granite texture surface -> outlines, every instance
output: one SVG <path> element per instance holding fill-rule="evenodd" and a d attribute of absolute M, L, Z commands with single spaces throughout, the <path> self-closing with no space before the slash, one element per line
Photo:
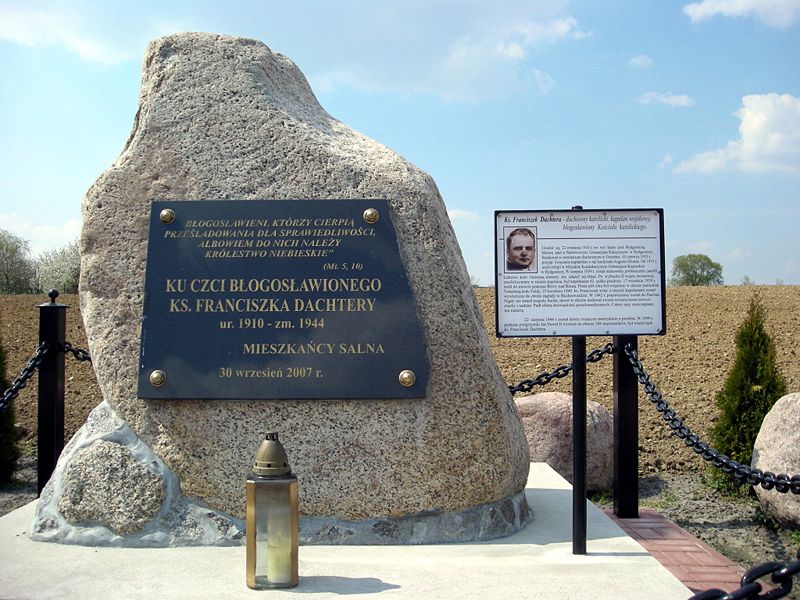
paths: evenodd
<path fill-rule="evenodd" d="M 572 416 L 573 412 L 572 395 L 561 392 L 544 392 L 514 399 L 526 430 L 532 462 L 545 462 L 571 483 L 573 478 L 573 437 Z M 586 458 L 586 485 L 589 490 L 611 490 L 613 483 L 613 417 L 605 407 L 595 401 L 587 401 Z"/>
<path fill-rule="evenodd" d="M 797 426 L 800 421 L 800 393 L 792 393 L 784 396 L 775 403 L 763 420 L 753 448 L 752 466 L 775 474 L 800 475 L 800 431 Z M 764 511 L 786 527 L 800 528 L 800 496 L 790 493 L 781 493 L 776 490 L 767 490 L 760 486 L 753 486 Z"/>
<path fill-rule="evenodd" d="M 86 422 L 65 447 L 53 475 L 43 490 L 37 505 L 30 536 L 33 540 L 95 546 L 141 547 L 194 546 L 225 546 L 242 544 L 244 539 L 244 521 L 211 509 L 202 502 L 183 496 L 177 478 L 164 463 L 118 416 L 106 402 L 102 402 L 89 415 Z"/>

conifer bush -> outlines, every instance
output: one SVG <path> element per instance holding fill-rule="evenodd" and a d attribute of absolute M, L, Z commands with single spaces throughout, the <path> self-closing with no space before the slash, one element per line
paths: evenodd
<path fill-rule="evenodd" d="M 9 403 L 6 409 L 0 409 L 0 483 L 6 483 L 10 480 L 16 468 L 20 453 L 17 444 L 13 401 Z M 2 344 L 2 340 L 0 340 L 0 394 L 11 386 L 5 376 L 5 353 Z"/>
<path fill-rule="evenodd" d="M 754 444 L 764 418 L 776 401 L 786 393 L 786 382 L 776 366 L 776 351 L 774 343 L 765 328 L 766 311 L 757 292 L 751 299 L 746 317 L 736 333 L 736 358 L 722 389 L 716 396 L 716 404 L 720 412 L 719 419 L 710 432 L 711 443 L 718 451 L 743 464 L 750 465 Z"/>

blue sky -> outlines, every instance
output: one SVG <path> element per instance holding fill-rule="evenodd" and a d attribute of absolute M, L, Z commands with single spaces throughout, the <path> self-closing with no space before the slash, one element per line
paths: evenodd
<path fill-rule="evenodd" d="M 484 285 L 493 283 L 493 211 L 526 209 L 663 207 L 668 271 L 674 256 L 698 251 L 721 263 L 726 283 L 739 284 L 745 275 L 757 283 L 800 284 L 800 61 L 800 0 L 597 1 L 533 0 L 456 1 L 416 0 L 374 2 L 353 0 L 188 2 L 169 0 L 109 3 L 95 0 L 65 2 L 0 0 L 0 227 L 30 240 L 34 253 L 65 244 L 80 234 L 80 200 L 94 180 L 116 159 L 128 136 L 136 109 L 141 58 L 148 40 L 179 31 L 206 31 L 255 38 L 294 60 L 309 80 L 320 101 L 333 116 L 400 153 L 434 177 L 444 198 L 471 274 Z"/>

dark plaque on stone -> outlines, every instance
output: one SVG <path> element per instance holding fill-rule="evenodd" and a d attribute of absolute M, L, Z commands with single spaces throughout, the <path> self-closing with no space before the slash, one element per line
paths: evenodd
<path fill-rule="evenodd" d="M 429 372 L 425 340 L 402 261 L 387 200 L 347 200 L 154 201 L 151 208 L 137 396 L 147 399 L 308 399 L 424 398 Z"/>

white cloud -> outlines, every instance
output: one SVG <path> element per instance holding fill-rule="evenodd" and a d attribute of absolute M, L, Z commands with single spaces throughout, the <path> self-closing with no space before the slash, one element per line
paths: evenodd
<path fill-rule="evenodd" d="M 513 42 L 498 41 L 496 47 L 496 52 L 511 59 L 523 59 L 526 55 L 526 51 L 520 44 Z"/>
<path fill-rule="evenodd" d="M 428 61 L 430 72 L 423 68 L 414 75 L 413 91 L 420 92 L 432 91 L 451 100 L 471 100 L 484 95 L 496 95 L 521 91 L 525 86 L 533 86 L 540 95 L 548 93 L 555 85 L 553 78 L 543 71 L 533 68 L 528 79 L 524 79 L 517 65 L 526 59 L 530 48 L 543 44 L 552 44 L 569 40 L 580 40 L 591 35 L 580 30 L 574 17 L 565 17 L 545 20 L 526 20 L 495 25 L 492 31 L 484 31 L 479 22 L 470 25 L 470 33 L 452 42 L 446 50 L 446 54 L 437 61 L 435 53 L 432 60 Z M 426 79 L 436 90 L 426 90 Z"/>
<path fill-rule="evenodd" d="M 694 105 L 694 100 L 686 95 L 677 95 L 670 93 L 647 92 L 639 97 L 637 100 L 641 105 L 657 104 L 661 104 L 673 107 L 688 107 Z"/>
<path fill-rule="evenodd" d="M 567 39 L 580 40 L 592 36 L 590 32 L 581 31 L 578 27 L 577 20 L 573 17 L 569 16 L 541 22 L 535 21 L 520 24 L 516 27 L 521 34 L 525 44 L 529 45 L 547 42 L 552 43 Z"/>
<path fill-rule="evenodd" d="M 71 219 L 62 224 L 56 225 L 40 222 L 34 222 L 16 213 L 0 213 L 0 221 L 2 228 L 28 241 L 30 245 L 32 255 L 37 255 L 44 251 L 60 248 L 71 242 L 80 236 L 81 223 L 79 219 Z"/>
<path fill-rule="evenodd" d="M 800 0 L 702 0 L 684 6 L 683 11 L 695 23 L 720 15 L 728 17 L 755 17 L 766 25 L 778 28 L 788 28 L 800 19 Z"/>
<path fill-rule="evenodd" d="M 717 150 L 700 153 L 690 159 L 681 162 L 674 170 L 675 173 L 695 172 L 710 173 L 723 170 L 727 167 L 728 163 L 725 150 Z"/>
<path fill-rule="evenodd" d="M 658 166 L 660 170 L 666 167 L 673 162 L 674 159 L 671 153 L 666 153 L 663 157 Z"/>
<path fill-rule="evenodd" d="M 79 4 L 59 1 L 0 0 L 0 39 L 30 46 L 59 46 L 89 61 L 108 63 L 139 59 L 148 40 L 177 31 L 210 30 L 256 37 L 297 60 L 301 67 L 323 55 L 325 68 L 303 69 L 315 88 L 327 93 L 343 88 L 369 91 L 434 95 L 450 100 L 469 101 L 549 89 L 528 61 L 533 49 L 541 44 L 572 43 L 590 36 L 569 13 L 570 0 L 497 0 L 489 4 L 480 0 L 443 1 L 411 0 L 402 3 L 312 2 L 315 17 L 307 24 L 308 38 L 300 41 L 285 24 L 307 21 L 309 8 L 296 7 L 301 3 L 247 2 L 233 12 L 222 3 L 198 2 L 191 12 L 176 2 L 94 3 L 90 11 Z"/>
<path fill-rule="evenodd" d="M 107 43 L 80 32 L 73 19 L 66 15 L 32 8 L 6 8 L 0 8 L 0 38 L 19 44 L 33 47 L 49 45 L 61 45 L 88 61 L 112 64 L 139 57 L 135 54 L 118 49 L 111 43 Z"/>
<path fill-rule="evenodd" d="M 700 153 L 678 165 L 674 172 L 697 172 L 710 173 L 728 169 L 755 172 L 781 171 L 792 172 L 800 172 L 800 98 L 785 94 L 746 95 L 742 100 L 742 107 L 735 113 L 741 121 L 739 128 L 740 138 L 729 142 L 725 147 Z"/>
<path fill-rule="evenodd" d="M 460 220 L 465 221 L 476 222 L 480 222 L 481 218 L 479 214 L 475 212 L 466 210 L 458 209 L 448 209 L 448 215 L 451 221 Z"/>
<path fill-rule="evenodd" d="M 653 59 L 647 55 L 641 54 L 631 58 L 628 62 L 629 66 L 641 69 L 646 69 L 652 67 L 654 63 Z"/>
<path fill-rule="evenodd" d="M 540 95 L 544 95 L 548 93 L 556 86 L 556 82 L 550 75 L 543 71 L 536 69 L 532 70 L 537 90 Z"/>
<path fill-rule="evenodd" d="M 573 42 L 589 37 L 590 33 L 582 30 L 574 17 L 563 14 L 566 2 L 500 2 L 500 7 L 475 1 L 465 3 L 457 13 L 438 14 L 444 10 L 440 3 L 411 3 L 400 13 L 392 12 L 392 31 L 387 31 L 374 25 L 385 20 L 373 17 L 373 23 L 351 42 L 347 52 L 338 52 L 327 71 L 308 74 L 314 86 L 322 84 L 325 90 L 333 91 L 339 86 L 371 91 L 430 94 L 454 101 L 466 101 L 524 93 L 531 90 L 543 95 L 551 90 L 555 82 L 550 75 L 533 67 L 529 62 L 531 53 L 537 46 Z M 404 52 L 391 51 L 393 41 L 406 49 L 408 37 L 414 39 L 414 47 Z M 435 27 L 421 23 L 438 23 Z"/>

